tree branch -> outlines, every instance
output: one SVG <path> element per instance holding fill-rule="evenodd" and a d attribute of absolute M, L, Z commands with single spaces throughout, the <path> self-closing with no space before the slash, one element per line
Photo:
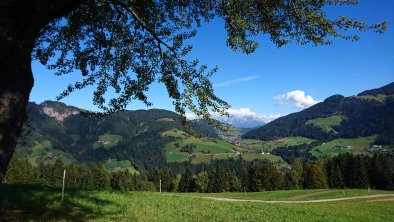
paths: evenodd
<path fill-rule="evenodd" d="M 158 36 L 153 29 L 150 28 L 138 15 L 133 8 L 128 6 L 123 2 L 121 1 L 111 0 L 112 4 L 115 5 L 119 5 L 131 14 L 138 23 L 146 30 L 157 40 L 159 45 L 157 45 L 159 49 L 160 48 L 161 50 L 160 44 L 164 45 L 167 48 L 175 54 L 176 54 L 172 46 L 169 45 Z"/>

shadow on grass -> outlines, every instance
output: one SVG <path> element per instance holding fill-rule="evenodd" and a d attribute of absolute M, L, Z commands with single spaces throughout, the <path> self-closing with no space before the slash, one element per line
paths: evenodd
<path fill-rule="evenodd" d="M 116 205 L 116 203 L 87 195 L 86 192 L 73 190 L 68 190 L 64 197 L 64 202 L 61 202 L 61 193 L 60 189 L 32 185 L 12 184 L 2 184 L 0 187 L 0 221 L 29 221 L 33 220 L 42 221 L 56 221 L 60 220 L 71 221 L 81 221 L 92 220 L 100 218 L 103 214 L 100 210 L 107 205 Z M 115 214 L 119 212 L 110 212 Z"/>

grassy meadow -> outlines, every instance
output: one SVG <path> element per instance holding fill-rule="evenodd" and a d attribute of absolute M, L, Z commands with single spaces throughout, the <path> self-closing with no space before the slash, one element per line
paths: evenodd
<path fill-rule="evenodd" d="M 58 158 L 62 158 L 65 164 L 69 164 L 72 162 L 76 162 L 76 159 L 70 154 L 54 148 L 49 140 L 45 140 L 41 142 L 36 144 L 32 149 L 32 153 L 28 156 L 28 159 L 31 164 L 35 166 L 36 165 L 40 162 L 54 163 L 57 157 Z"/>
<path fill-rule="evenodd" d="M 369 136 L 367 137 L 363 137 L 347 139 L 336 139 L 313 148 L 311 151 L 311 154 L 317 157 L 328 156 L 340 153 L 343 153 L 350 152 L 354 154 L 368 154 L 367 150 L 370 146 L 372 144 L 375 142 L 376 136 Z M 344 146 L 348 146 L 348 145 L 352 146 L 352 149 L 340 148 L 336 148 L 336 146 L 339 147 Z"/>
<path fill-rule="evenodd" d="M 314 141 L 314 140 L 309 138 L 298 136 L 296 137 L 286 137 L 275 140 L 269 141 L 264 141 L 252 139 L 245 139 L 241 140 L 241 146 L 248 148 L 250 148 L 260 150 L 271 151 L 279 147 L 285 147 L 299 145 L 304 143 L 308 144 Z"/>
<path fill-rule="evenodd" d="M 93 148 L 97 149 L 98 148 L 102 146 L 106 149 L 109 149 L 117 145 L 119 141 L 121 141 L 123 137 L 121 135 L 109 134 L 104 134 L 100 136 L 98 141 L 97 141 L 93 144 Z"/>
<path fill-rule="evenodd" d="M 314 125 L 323 129 L 323 131 L 327 132 L 331 132 L 338 133 L 331 127 L 335 126 L 339 126 L 341 124 L 342 120 L 341 116 L 335 115 L 337 116 L 332 116 L 324 118 L 318 118 L 307 121 L 306 124 Z"/>
<path fill-rule="evenodd" d="M 65 199 L 62 203 L 60 189 L 45 188 L 36 186 L 24 185 L 0 185 L 0 220 L 13 221 L 221 221 L 336 221 L 394 221 L 394 201 L 382 198 L 378 201 L 373 202 L 369 199 L 363 199 L 321 203 L 305 203 L 301 204 L 273 203 L 230 202 L 206 199 L 203 196 L 217 196 L 244 199 L 275 200 L 286 200 L 307 193 L 303 190 L 287 191 L 278 191 L 254 193 L 188 194 L 178 194 L 150 192 L 130 192 L 126 193 L 106 191 L 71 191 L 66 189 Z M 359 195 L 364 195 L 365 191 L 357 190 L 348 190 L 346 194 Z M 323 190 L 312 190 L 308 193 L 315 193 L 330 194 Z M 382 193 L 394 193 L 382 191 L 372 191 L 371 194 Z M 331 194 L 339 193 L 343 196 L 343 192 L 334 190 Z M 316 194 L 313 198 L 320 198 Z"/>

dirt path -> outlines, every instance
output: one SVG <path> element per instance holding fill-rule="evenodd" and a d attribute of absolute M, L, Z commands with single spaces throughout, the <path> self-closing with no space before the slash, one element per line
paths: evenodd
<path fill-rule="evenodd" d="M 378 194 L 374 195 L 361 196 L 351 197 L 339 198 L 325 199 L 315 200 L 295 201 L 274 201 L 256 200 L 252 200 L 236 199 L 230 198 L 210 197 L 203 197 L 201 198 L 219 201 L 236 202 L 242 202 L 263 203 L 275 203 L 296 204 L 317 203 L 331 202 L 338 201 L 350 200 L 359 199 L 384 198 L 394 198 L 394 194 Z"/>
<path fill-rule="evenodd" d="M 293 196 L 288 198 L 288 200 L 294 200 L 301 199 L 313 196 L 322 194 L 327 193 L 334 192 L 332 189 L 331 191 L 327 191 L 315 192 L 307 194 Z"/>
<path fill-rule="evenodd" d="M 390 201 L 394 201 L 394 197 L 390 197 L 392 198 L 386 198 L 371 200 L 365 202 L 375 202 Z"/>
<path fill-rule="evenodd" d="M 297 204 L 318 203 L 330 202 L 339 201 L 351 200 L 360 199 L 364 199 L 381 198 L 381 199 L 374 200 L 370 200 L 367 202 L 374 201 L 380 201 L 394 200 L 394 194 L 381 194 L 362 196 L 351 197 L 337 198 L 326 199 L 314 200 L 294 201 L 288 200 L 268 201 L 266 200 L 257 200 L 239 199 L 229 198 L 215 197 L 193 196 L 189 196 L 173 194 L 165 194 L 168 195 L 185 197 L 189 197 L 205 199 L 217 201 L 234 202 L 240 202 L 261 203 L 270 203 L 277 204 L 275 203 L 293 204 Z"/>

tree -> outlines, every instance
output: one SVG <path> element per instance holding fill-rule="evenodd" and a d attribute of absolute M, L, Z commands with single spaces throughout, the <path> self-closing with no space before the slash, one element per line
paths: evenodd
<path fill-rule="evenodd" d="M 305 170 L 304 183 L 304 187 L 310 189 L 323 189 L 328 188 L 327 179 L 323 169 L 323 163 L 318 161 L 316 161 L 308 164 Z"/>
<path fill-rule="evenodd" d="M 195 189 L 193 188 L 195 187 L 193 184 L 193 175 L 192 171 L 188 168 L 189 169 L 186 169 L 185 173 L 182 174 L 179 184 L 178 191 L 181 192 L 194 192 Z"/>
<path fill-rule="evenodd" d="M 206 192 L 208 186 L 209 180 L 208 173 L 204 171 L 198 173 L 196 179 L 196 191 L 202 193 Z"/>
<path fill-rule="evenodd" d="M 299 178 L 296 171 L 291 169 L 286 169 L 284 173 L 284 179 L 283 183 L 284 189 L 288 190 L 295 189 L 299 188 L 299 183 L 298 185 Z"/>
<path fill-rule="evenodd" d="M 298 186 L 301 187 L 303 186 L 303 177 L 302 179 L 303 171 L 303 165 L 301 159 L 297 158 L 295 158 L 292 163 L 291 165 L 295 175 L 294 175 L 296 178 Z"/>
<path fill-rule="evenodd" d="M 219 0 L 215 1 L 133 0 L 29 0 L 3 0 L 0 5 L 0 182 L 4 178 L 7 167 L 26 118 L 26 107 L 34 81 L 31 65 L 31 58 L 36 59 L 59 75 L 68 74 L 74 71 L 80 71 L 83 80 L 70 85 L 57 97 L 60 99 L 77 89 L 93 85 L 98 86 L 93 96 L 93 103 L 108 113 L 124 109 L 133 99 L 142 100 L 146 105 L 151 105 L 145 94 L 152 82 L 157 81 L 162 82 L 167 88 L 170 98 L 174 99 L 175 110 L 185 118 L 185 110 L 188 109 L 210 121 L 209 109 L 225 115 L 228 104 L 215 95 L 209 78 L 217 69 L 209 71 L 205 65 L 199 65 L 198 60 L 189 61 L 185 57 L 192 48 L 183 41 L 196 35 L 196 29 L 202 22 L 216 17 L 224 19 L 228 36 L 227 45 L 235 51 L 251 53 L 259 46 L 252 38 L 260 34 L 269 34 L 274 44 L 280 47 L 294 40 L 300 44 L 311 43 L 315 45 L 332 44 L 332 36 L 357 41 L 358 36 L 345 34 L 348 29 L 361 30 L 372 29 L 381 33 L 385 28 L 385 22 L 369 26 L 363 22 L 345 17 L 329 20 L 323 10 L 326 5 L 354 4 L 354 0 L 340 0 L 320 1 L 316 0 L 294 1 Z M 106 91 L 112 87 L 120 96 L 106 101 Z"/>

